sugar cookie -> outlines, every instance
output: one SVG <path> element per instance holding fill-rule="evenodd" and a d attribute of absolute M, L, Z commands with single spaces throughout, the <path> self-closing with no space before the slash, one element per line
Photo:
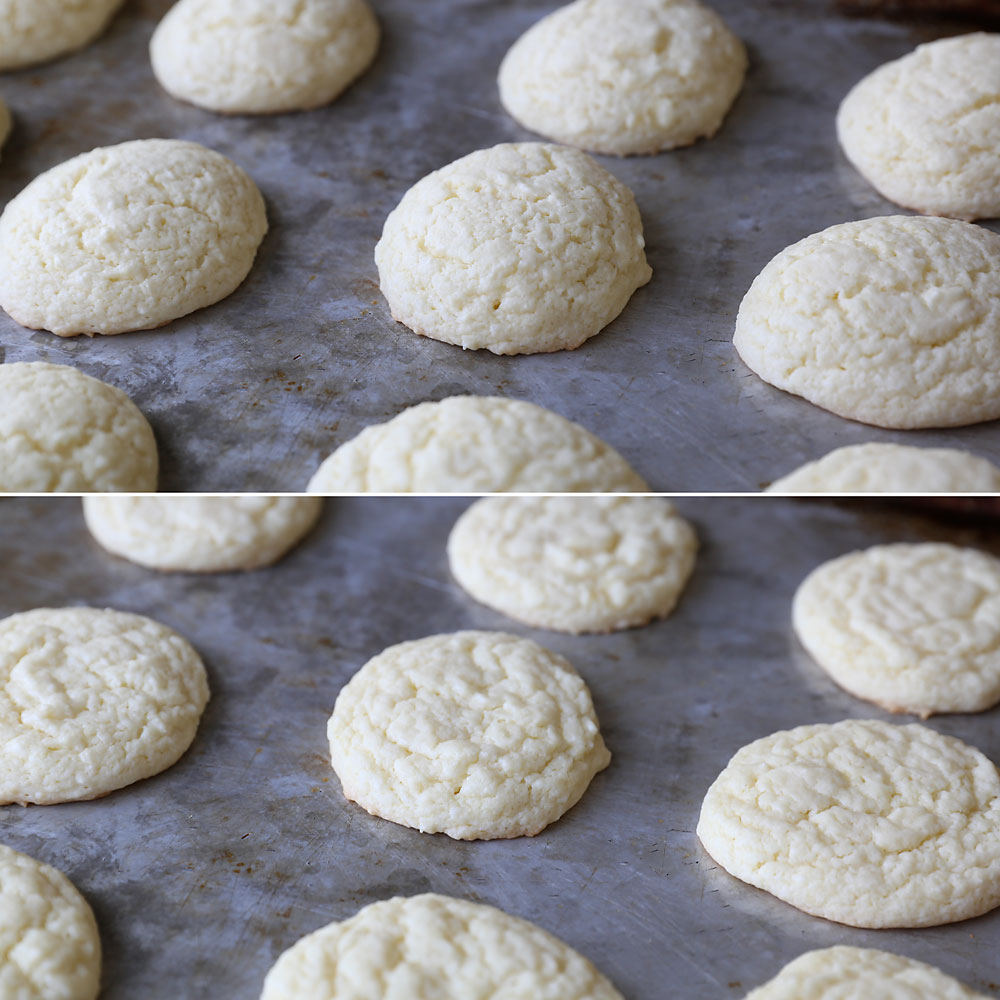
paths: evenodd
<path fill-rule="evenodd" d="M 43 62 L 62 56 L 86 46 L 102 33 L 123 0 L 0 0 L 0 24 L 4 25 L 0 37 L 0 71 L 13 70 Z"/>

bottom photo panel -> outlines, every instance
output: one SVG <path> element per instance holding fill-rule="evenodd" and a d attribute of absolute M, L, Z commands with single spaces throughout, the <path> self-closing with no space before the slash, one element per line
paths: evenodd
<path fill-rule="evenodd" d="M 5 1000 L 168 1000 L 210 996 L 272 1000 L 657 1000 L 667 995 L 695 1000 L 1000 997 L 1000 502 L 987 500 L 819 500 L 614 497 L 385 498 L 109 496 L 5 499 L 0 504 L 0 999 Z"/>

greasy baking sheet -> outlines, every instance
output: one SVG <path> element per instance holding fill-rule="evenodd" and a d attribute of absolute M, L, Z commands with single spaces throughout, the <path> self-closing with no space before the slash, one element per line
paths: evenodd
<path fill-rule="evenodd" d="M 506 49 L 523 30 L 556 5 L 548 0 L 373 0 L 386 34 L 374 69 L 334 105 L 315 112 L 272 117 L 222 117 L 178 103 L 158 89 L 148 64 L 147 41 L 169 0 L 129 0 L 101 42 L 63 61 L 0 77 L 0 94 L 13 109 L 17 124 L 0 161 L 0 205 L 46 168 L 95 146 L 155 135 L 199 141 L 237 159 L 255 177 L 267 199 L 272 228 L 247 284 L 225 302 L 153 332 L 72 341 L 24 330 L 0 314 L 0 360 L 65 362 L 126 389 L 153 421 L 163 458 L 163 490 L 301 490 L 323 457 L 370 423 L 384 421 L 414 403 L 461 393 L 505 395 L 545 405 L 599 433 L 625 454 L 655 489 L 667 491 L 750 491 L 837 446 L 871 440 L 966 446 L 1000 462 L 1000 423 L 940 432 L 886 432 L 848 422 L 763 384 L 736 359 L 730 341 L 737 305 L 755 274 L 784 245 L 834 223 L 899 211 L 877 196 L 847 165 L 836 146 L 832 119 L 841 96 L 865 73 L 926 39 L 977 27 L 967 22 L 851 19 L 823 0 L 715 0 L 715 5 L 750 46 L 751 68 L 745 89 L 717 138 L 661 157 L 601 161 L 635 191 L 645 224 L 653 278 L 609 329 L 574 352 L 504 359 L 422 339 L 393 323 L 377 289 L 372 253 L 386 215 L 415 180 L 461 155 L 499 142 L 534 138 L 507 118 L 498 102 L 494 73 Z"/>
<path fill-rule="evenodd" d="M 104 1000 L 174 1000 L 178 997 L 255 997 L 274 958 L 301 936 L 376 899 L 431 890 L 496 905 L 545 926 L 588 955 L 630 1000 L 739 998 L 804 950 L 841 943 L 884 948 L 934 963 L 987 995 L 1000 990 L 1000 911 L 966 923 L 906 932 L 864 932 L 810 917 L 719 872 L 699 847 L 693 832 L 702 794 L 735 750 L 752 739 L 796 724 L 886 715 L 838 690 L 796 647 L 788 623 L 794 588 L 817 563 L 857 547 L 894 540 L 942 540 L 1000 551 L 996 533 L 893 508 L 766 499 L 681 502 L 703 544 L 691 584 L 674 615 L 663 623 L 608 636 L 574 637 L 524 628 L 470 601 L 448 578 L 444 541 L 465 500 L 330 500 L 317 530 L 279 566 L 249 575 L 159 575 L 106 555 L 87 535 L 76 500 L 0 501 L 0 616 L 38 606 L 84 603 L 147 613 L 186 634 L 206 660 L 214 695 L 192 750 L 166 773 L 91 803 L 0 809 L 0 840 L 65 870 L 93 904 L 100 925 L 107 967 Z M 533 840 L 461 843 L 377 821 L 344 800 L 326 758 L 325 723 L 340 687 L 371 656 L 397 641 L 463 628 L 505 629 L 530 636 L 567 656 L 588 681 L 613 761 L 569 814 Z M 929 724 L 1000 758 L 998 711 L 937 718 Z"/>

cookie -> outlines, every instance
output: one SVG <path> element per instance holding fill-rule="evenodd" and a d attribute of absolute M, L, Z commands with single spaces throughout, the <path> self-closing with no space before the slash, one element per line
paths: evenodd
<path fill-rule="evenodd" d="M 379 44 L 379 25 L 366 0 L 181 0 L 168 11 L 152 36 L 150 51 L 153 70 L 161 86 L 174 97 L 213 111 L 246 114 L 271 113 L 310 109 L 330 103 L 371 64 Z"/>
<path fill-rule="evenodd" d="M 882 66 L 861 80 L 844 99 L 837 114 L 837 134 L 845 155 L 868 182 L 886 199 L 927 214 L 968 220 L 1000 217 L 1000 34 L 977 33 L 933 41 L 898 59 Z"/>
<path fill-rule="evenodd" d="M 6 206 L 0 219 L 0 306 L 20 325 L 65 336 L 121 333 L 158 327 L 229 296 L 247 276 L 267 227 L 264 201 L 250 177 L 230 159 L 195 143 L 151 138 L 93 150 L 60 164 L 36 178 Z"/>
<path fill-rule="evenodd" d="M 529 640 L 501 633 L 466 631 L 392 645 L 365 665 L 339 693 L 328 727 L 331 758 L 346 797 L 374 815 L 428 833 L 440 833 L 463 840 L 533 836 L 558 819 L 581 798 L 594 776 L 610 763 L 586 684 L 565 659 Z"/>
<path fill-rule="evenodd" d="M 281 955 L 265 979 L 261 1000 L 299 1000 L 304 997 L 343 1000 L 369 1000 L 374 997 L 433 998 L 437 1000 L 468 1000 L 473 997 L 526 997 L 565 1000 L 622 1000 L 620 993 L 584 957 L 541 928 L 495 908 L 434 894 L 397 898 L 368 905 L 350 919 L 331 924 L 305 937 Z"/>
<path fill-rule="evenodd" d="M 550 139 L 590 151 L 615 155 L 648 154 L 687 145 L 716 133 L 742 85 L 748 63 L 744 46 L 714 11 L 695 0 L 632 0 L 625 15 L 620 0 L 576 0 L 539 21 L 514 44 L 501 64 L 498 80 L 502 105 L 521 125 Z"/>
<path fill-rule="evenodd" d="M 449 564 L 456 581 L 477 601 L 529 625 L 572 633 L 601 633 L 642 625 L 671 613 L 693 568 L 698 542 L 692 527 L 678 515 L 673 505 L 659 498 L 618 497 L 562 498 L 490 497 L 474 503 L 457 521 L 448 540 Z"/>
<path fill-rule="evenodd" d="M 199 572 L 222 572 L 257 569 L 274 563 L 296 545 L 314 525 L 320 513 L 322 502 L 319 498 L 260 496 L 184 497 L 88 497 L 83 500 L 86 525 L 98 543 L 113 554 L 148 568 L 166 571 Z"/>
<path fill-rule="evenodd" d="M 988 1000 L 982 995 L 974 992 L 932 966 L 883 951 L 845 946 L 839 946 L 809 952 L 790 963 L 773 979 L 747 995 L 746 1000 L 843 1000 L 854 997 L 870 1000 Z"/>
<path fill-rule="evenodd" d="M 934 926 L 977 916 L 1000 905 L 1000 772 L 983 754 L 958 740 L 918 725 L 896 726 L 879 721 L 851 720 L 829 725 L 808 725 L 762 738 L 739 750 L 706 794 L 696 832 L 710 856 L 729 873 L 810 914 L 855 927 L 873 928 Z"/>
<path fill-rule="evenodd" d="M 918 447 L 873 442 L 836 449 L 818 460 L 808 463 L 772 483 L 767 492 L 794 493 L 862 493 L 907 494 L 1000 492 L 1000 468 L 985 459 L 959 449 Z"/>
<path fill-rule="evenodd" d="M 614 492 L 645 492 L 649 488 L 616 450 L 577 424 L 539 406 L 526 402 L 494 397 L 459 396 L 412 406 L 386 423 L 372 425 L 339 448 L 323 462 L 307 486 L 311 493 L 381 493 Z"/>
<path fill-rule="evenodd" d="M 197 653 L 180 635 L 158 622 L 135 614 L 88 608 L 36 609 L 0 620 L 0 780 L 0 803 L 47 804 L 97 798 L 173 766 L 191 744 L 209 695 L 204 667 Z"/>
<path fill-rule="evenodd" d="M 67 366 L 36 362 L 0 364 L 0 492 L 23 493 L 67 492 L 145 492 L 157 489 L 158 458 L 154 434 L 143 414 L 122 391 Z"/>
<path fill-rule="evenodd" d="M 958 426 L 1000 418 L 1000 235 L 967 223 L 947 219 L 894 216 L 838 225 L 807 238 L 779 253 L 757 277 L 741 304 L 733 342 L 745 363 L 764 380 L 843 417 L 878 426 L 901 429 Z"/>
<path fill-rule="evenodd" d="M 0 24 L 4 25 L 0 38 L 0 71 L 9 71 L 54 59 L 84 47 L 95 39 L 103 32 L 115 11 L 122 5 L 123 0 L 0 0 Z"/>
<path fill-rule="evenodd" d="M 539 143 L 504 144 L 470 154 L 429 175 L 412 187 L 388 218 L 375 252 L 382 290 L 394 319 L 421 335 L 473 350 L 482 348 L 503 356 L 575 349 L 618 317 L 636 289 L 648 282 L 652 273 L 645 259 L 641 220 L 631 190 L 579 150 Z"/>
<path fill-rule="evenodd" d="M 1000 560 L 977 550 L 942 543 L 880 545 L 829 561 L 812 572 L 798 588 L 793 603 L 793 627 L 804 647 L 842 688 L 889 711 L 914 713 L 925 718 L 934 713 L 983 711 L 1000 701 Z"/>
<path fill-rule="evenodd" d="M 0 844 L 0 954 L 0 995 L 7 1000 L 96 1000 L 100 987 L 101 949 L 97 926 L 90 906 L 65 875 L 48 865 Z"/>

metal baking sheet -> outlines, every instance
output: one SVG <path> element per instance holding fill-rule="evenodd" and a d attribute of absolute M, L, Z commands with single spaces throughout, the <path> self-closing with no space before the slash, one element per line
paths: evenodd
<path fill-rule="evenodd" d="M 845 17 L 825 0 L 715 0 L 715 5 L 748 44 L 752 65 L 743 93 L 716 139 L 653 158 L 600 159 L 634 190 L 643 216 L 654 277 L 610 328 L 574 352 L 503 359 L 419 338 L 392 321 L 378 289 L 372 253 L 386 215 L 414 181 L 463 154 L 500 142 L 538 138 L 517 127 L 499 106 L 494 73 L 508 45 L 556 4 L 548 0 L 373 0 L 386 35 L 375 67 L 339 101 L 316 112 L 270 117 L 224 117 L 178 103 L 159 89 L 148 66 L 147 41 L 169 0 L 129 0 L 103 39 L 83 52 L 48 65 L 0 77 L 0 94 L 14 110 L 17 125 L 0 161 L 0 204 L 42 171 L 91 147 L 156 136 L 194 139 L 231 156 L 250 171 L 266 195 L 272 228 L 248 282 L 229 299 L 160 330 L 91 340 L 28 332 L 0 314 L 0 360 L 68 363 L 126 389 L 150 418 L 161 444 L 163 490 L 301 490 L 323 457 L 366 426 L 390 418 L 409 405 L 460 393 L 495 394 L 535 401 L 589 427 L 620 449 L 657 491 L 750 491 L 837 446 L 872 440 L 964 446 L 1000 462 L 1000 423 L 940 432 L 887 432 L 843 420 L 762 383 L 737 360 L 730 342 L 736 310 L 754 275 L 783 246 L 834 223 L 900 211 L 877 196 L 847 165 L 834 141 L 834 113 L 841 97 L 863 74 L 932 37 L 976 28 L 974 23 L 886 21 Z"/>
<path fill-rule="evenodd" d="M 492 904 L 546 926 L 592 959 L 630 1000 L 654 1000 L 668 993 L 691 1000 L 736 1000 L 805 950 L 842 943 L 885 948 L 935 964 L 986 994 L 1000 993 L 1000 911 L 961 924 L 913 931 L 859 931 L 807 916 L 717 870 L 692 833 L 704 791 L 737 748 L 755 738 L 798 724 L 887 715 L 839 690 L 798 649 L 789 627 L 790 601 L 799 581 L 820 562 L 857 547 L 895 540 L 944 540 L 1000 552 L 998 533 L 885 507 L 753 499 L 680 502 L 698 529 L 702 547 L 692 582 L 672 618 L 652 626 L 606 636 L 576 637 L 525 628 L 470 601 L 448 577 L 444 541 L 465 500 L 380 499 L 329 501 L 318 529 L 278 566 L 248 575 L 159 575 L 107 555 L 87 536 L 76 500 L 54 498 L 0 502 L 0 614 L 74 602 L 136 611 L 161 620 L 189 637 L 207 662 L 213 695 L 193 748 L 173 769 L 95 802 L 0 810 L 0 840 L 64 869 L 94 905 L 107 961 L 104 1000 L 257 996 L 263 977 L 279 953 L 303 935 L 380 898 L 431 890 Z M 340 688 L 367 659 L 394 642 L 461 628 L 503 629 L 527 635 L 570 658 L 590 685 L 612 760 L 576 807 L 535 839 L 461 843 L 376 820 L 343 799 L 327 758 L 325 723 Z M 980 715 L 935 717 L 929 724 L 1000 758 L 998 709 Z"/>

